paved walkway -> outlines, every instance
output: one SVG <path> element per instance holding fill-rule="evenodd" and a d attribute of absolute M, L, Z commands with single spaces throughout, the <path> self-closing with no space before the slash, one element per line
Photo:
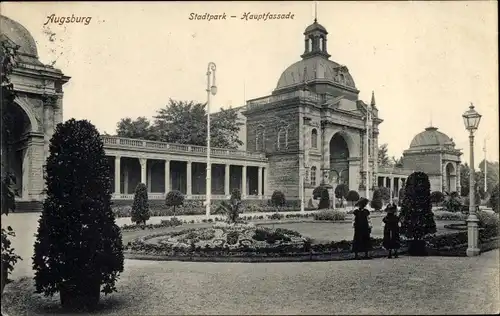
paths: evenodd
<path fill-rule="evenodd" d="M 102 299 L 102 309 L 96 314 L 115 315 L 218 314 L 232 315 L 261 314 L 356 314 L 380 315 L 455 314 L 497 314 L 499 310 L 499 250 L 494 250 L 473 258 L 435 257 L 402 257 L 398 259 L 380 259 L 353 261 L 289 263 L 203 263 L 126 260 L 125 270 L 117 286 L 118 292 Z M 60 314 L 57 295 L 51 299 L 33 293 L 32 280 L 26 279 L 21 282 L 8 285 L 2 305 L 10 315 L 20 315 L 48 313 Z"/>

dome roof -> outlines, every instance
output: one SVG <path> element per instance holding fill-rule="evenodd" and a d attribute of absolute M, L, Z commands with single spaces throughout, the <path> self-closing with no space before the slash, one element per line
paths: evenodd
<path fill-rule="evenodd" d="M 38 54 L 35 40 L 26 28 L 19 23 L 5 16 L 1 15 L 0 18 L 0 29 L 2 36 L 6 36 L 10 40 L 16 44 L 20 46 L 18 52 L 19 54 L 31 57 L 38 58 Z"/>
<path fill-rule="evenodd" d="M 304 34 L 312 32 L 318 30 L 327 34 L 327 31 L 325 27 L 324 27 L 315 20 L 313 24 L 309 25 L 305 30 Z"/>
<path fill-rule="evenodd" d="M 435 146 L 448 145 L 453 143 L 452 139 L 450 139 L 447 135 L 443 133 L 438 131 L 438 128 L 430 126 L 432 127 L 426 127 L 425 131 L 421 132 L 414 137 L 410 144 L 410 148 L 416 147 L 429 146 Z"/>
<path fill-rule="evenodd" d="M 353 79 L 346 67 L 343 66 L 322 56 L 313 56 L 315 57 L 303 59 L 289 66 L 280 76 L 276 89 L 278 89 L 304 83 L 304 81 L 309 81 L 317 79 L 322 80 L 327 80 L 353 88 L 355 88 L 355 84 Z"/>

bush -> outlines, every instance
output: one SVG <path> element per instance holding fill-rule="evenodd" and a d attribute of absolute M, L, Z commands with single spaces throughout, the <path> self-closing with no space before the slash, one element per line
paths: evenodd
<path fill-rule="evenodd" d="M 33 267 L 35 271 L 35 282 L 36 292 L 51 296 L 57 291 L 61 292 L 61 303 L 63 307 L 84 308 L 91 308 L 97 305 L 99 290 L 103 284 L 102 292 L 106 294 L 116 291 L 115 284 L 124 262 L 121 232 L 115 221 L 111 206 L 111 191 L 110 168 L 99 133 L 91 123 L 85 120 L 71 119 L 58 125 L 50 142 L 50 154 L 46 163 L 46 195 L 34 246 Z"/>
<path fill-rule="evenodd" d="M 322 189 L 320 193 L 320 201 L 318 207 L 318 209 L 326 209 L 330 207 L 330 198 L 328 190 L 326 187 L 322 187 Z"/>
<path fill-rule="evenodd" d="M 464 221 L 467 219 L 467 215 L 464 214 L 459 212 L 439 211 L 435 211 L 434 214 L 434 218 L 437 220 L 441 220 L 460 221 Z"/>
<path fill-rule="evenodd" d="M 174 190 L 169 192 L 168 192 L 166 196 L 166 203 L 165 201 L 166 206 L 171 207 L 173 207 L 173 212 L 175 216 L 175 210 L 177 206 L 180 206 L 184 204 L 184 196 L 180 191 Z"/>
<path fill-rule="evenodd" d="M 427 174 L 420 172 L 414 172 L 408 177 L 405 188 L 405 194 L 400 213 L 401 223 L 401 233 L 409 239 L 416 240 L 421 240 L 427 235 L 436 233 L 436 227 L 430 199 L 430 183 Z"/>
<path fill-rule="evenodd" d="M 404 186 L 399 190 L 398 195 L 398 206 L 401 206 L 402 204 L 402 202 L 404 198 L 405 190 Z"/>
<path fill-rule="evenodd" d="M 481 228 L 485 228 L 498 229 L 499 227 L 499 219 L 497 215 L 496 214 L 492 214 L 484 211 L 480 211 L 476 213 L 476 215 L 479 220 L 478 226 Z"/>
<path fill-rule="evenodd" d="M 284 218 L 284 215 L 283 214 L 275 213 L 271 215 L 270 214 L 269 219 L 274 220 L 280 220 Z"/>
<path fill-rule="evenodd" d="M 380 190 L 380 188 L 379 188 L 374 191 L 372 201 L 371 199 L 370 206 L 371 208 L 377 211 L 379 211 L 381 210 L 383 205 L 382 198 L 382 194 Z"/>
<path fill-rule="evenodd" d="M 136 188 L 134 198 L 133 204 L 131 212 L 131 218 L 132 222 L 137 223 L 141 223 L 145 224 L 150 217 L 148 198 L 147 188 L 144 183 L 139 183 Z"/>
<path fill-rule="evenodd" d="M 489 197 L 488 203 L 487 205 L 492 208 L 494 212 L 498 213 L 500 212 L 499 197 L 500 194 L 499 189 L 499 184 L 497 183 L 492 190 L 490 198 Z"/>
<path fill-rule="evenodd" d="M 221 201 L 219 206 L 217 210 L 222 210 L 227 216 L 227 221 L 230 223 L 236 223 L 238 220 L 239 215 L 240 211 L 241 201 L 241 192 L 237 189 L 233 189 L 229 202 L 225 201 Z"/>
<path fill-rule="evenodd" d="M 276 208 L 278 212 L 281 206 L 285 205 L 286 199 L 285 201 L 285 196 L 281 191 L 275 190 L 272 195 L 271 200 L 271 202 L 272 206 L 276 207 Z"/>
<path fill-rule="evenodd" d="M 349 190 L 348 186 L 345 184 L 340 184 L 336 186 L 334 193 L 336 198 L 341 200 L 341 206 L 343 206 L 343 201 L 345 198 Z"/>
<path fill-rule="evenodd" d="M 445 211 L 452 212 L 461 212 L 462 210 L 462 202 L 457 192 L 453 192 L 451 193 L 447 193 L 444 197 L 443 208 Z"/>
<path fill-rule="evenodd" d="M 385 203 L 387 203 L 391 200 L 391 196 L 390 189 L 386 187 L 380 186 L 382 187 L 377 188 L 376 191 L 378 190 L 380 195 L 381 201 Z"/>
<path fill-rule="evenodd" d="M 346 200 L 352 203 L 352 205 L 360 199 L 359 193 L 356 191 L 354 190 L 352 190 L 348 192 L 346 196 Z"/>
<path fill-rule="evenodd" d="M 316 220 L 325 221 L 338 221 L 345 220 L 345 213 L 343 212 L 332 210 L 325 210 L 313 214 L 313 218 Z"/>
<path fill-rule="evenodd" d="M 445 196 L 442 192 L 438 191 L 433 191 L 431 194 L 430 199 L 431 197 L 431 204 L 432 202 L 435 206 L 436 205 L 444 201 Z"/>

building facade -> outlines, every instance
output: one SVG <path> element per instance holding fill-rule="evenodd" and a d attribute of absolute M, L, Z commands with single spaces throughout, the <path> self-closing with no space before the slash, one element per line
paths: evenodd
<path fill-rule="evenodd" d="M 327 47 L 327 30 L 315 20 L 304 32 L 304 51 L 297 62 L 289 66 L 281 75 L 275 88 L 270 95 L 248 101 L 238 109 L 240 121 L 244 123 L 239 135 L 244 143 L 238 150 L 211 148 L 212 191 L 213 199 L 226 199 L 234 188 L 240 189 L 244 199 L 267 199 L 275 189 L 283 191 L 288 200 L 304 198 L 306 202 L 311 199 L 314 188 L 322 184 L 333 188 L 342 183 L 364 196 L 367 189 L 371 192 L 380 185 L 391 188 L 395 196 L 413 170 L 429 173 L 433 190 L 458 190 L 460 154 L 449 137 L 433 128 L 418 134 L 404 153 L 403 168 L 378 166 L 378 140 L 380 119 L 374 95 L 368 104 L 358 99 L 359 91 L 347 67 L 330 59 Z M 55 126 L 62 121 L 63 85 L 70 79 L 59 70 L 39 62 L 35 40 L 22 25 L 2 15 L 2 40 L 19 48 L 19 55 L 12 79 L 17 96 L 12 109 L 18 128 L 11 139 L 2 142 L 2 156 L 6 152 L 5 164 L 19 180 L 17 194 L 19 202 L 43 200 L 43 168 L 48 155 L 48 145 Z M 101 136 L 111 165 L 115 199 L 131 199 L 138 183 L 146 183 L 151 199 L 163 199 L 169 190 L 180 190 L 189 199 L 205 199 L 206 147 L 176 144 L 108 136 Z"/>

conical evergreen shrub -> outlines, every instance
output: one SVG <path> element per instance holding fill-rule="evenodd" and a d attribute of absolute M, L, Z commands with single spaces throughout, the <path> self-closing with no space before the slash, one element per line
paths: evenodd
<path fill-rule="evenodd" d="M 131 222 L 139 224 L 145 224 L 150 217 L 150 211 L 148 199 L 148 194 L 146 185 L 143 183 L 139 183 L 136 188 L 135 191 L 131 214 Z"/>
<path fill-rule="evenodd" d="M 427 174 L 420 172 L 414 172 L 407 179 L 405 187 L 405 192 L 400 212 L 401 224 L 401 234 L 405 235 L 407 239 L 414 241 L 410 246 L 409 253 L 418 255 L 425 254 L 425 244 L 423 241 L 424 236 L 436 233 L 436 225 L 432 210 L 430 184 Z"/>
<path fill-rule="evenodd" d="M 74 309 L 93 309 L 98 303 L 101 291 L 106 294 L 116 291 L 115 284 L 119 275 L 123 270 L 124 259 L 121 232 L 115 221 L 111 206 L 111 188 L 110 165 L 105 155 L 103 143 L 97 130 L 89 121 L 72 119 L 58 125 L 50 142 L 50 152 L 46 166 L 46 198 L 44 202 L 34 248 L 33 264 L 36 292 L 50 296 L 59 291 L 62 306 Z"/>

